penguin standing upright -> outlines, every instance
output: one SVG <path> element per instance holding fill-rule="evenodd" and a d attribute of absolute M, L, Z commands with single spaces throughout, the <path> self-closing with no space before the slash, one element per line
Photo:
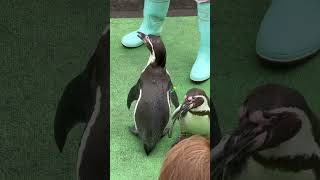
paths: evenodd
<path fill-rule="evenodd" d="M 171 102 L 175 107 L 179 106 L 177 95 L 173 88 L 173 85 L 171 81 L 170 76 L 166 69 L 166 50 L 164 45 L 159 36 L 147 35 L 139 32 L 139 36 L 144 42 L 151 53 L 146 67 L 142 72 L 138 81 L 130 90 L 127 101 L 128 108 L 130 108 L 133 101 L 137 100 L 134 110 L 134 118 L 135 126 L 130 127 L 130 131 L 135 135 L 140 137 L 144 146 L 144 149 L 147 155 L 153 150 L 157 143 L 166 133 L 166 128 L 169 123 Z"/>
<path fill-rule="evenodd" d="M 180 122 L 180 136 L 178 140 L 179 141 L 183 139 L 192 135 L 200 135 L 204 136 L 208 138 L 210 137 L 210 121 L 211 117 L 210 110 L 210 101 L 208 97 L 203 89 L 193 88 L 188 91 L 184 97 L 184 101 L 174 112 L 172 116 L 173 120 L 173 125 L 177 118 Z M 218 136 L 220 136 L 220 131 L 219 127 L 215 121 L 215 127 L 218 132 L 216 132 Z M 218 119 L 212 119 L 216 121 Z M 213 116 L 216 118 L 216 115 Z"/>
<path fill-rule="evenodd" d="M 307 180 L 320 180 L 320 121 L 314 114 L 309 107 L 303 96 L 295 90 L 280 85 L 272 84 L 268 84 L 257 88 L 249 95 L 240 108 L 239 118 L 240 124 L 232 134 L 222 139 L 220 143 L 212 150 L 212 157 L 214 166 L 212 175 L 214 179 L 221 180 L 246 180 L 251 179 L 268 180 L 272 179 L 279 180 L 285 179 L 296 180 L 306 179 Z"/>
<path fill-rule="evenodd" d="M 54 133 L 56 143 L 61 153 L 65 144 L 68 133 L 73 127 L 79 123 L 86 123 L 86 127 L 83 133 L 78 153 L 77 172 L 77 180 L 108 179 L 108 167 L 109 163 L 108 154 L 108 125 L 109 123 L 107 119 L 108 101 L 108 81 L 107 77 L 109 42 L 109 27 L 107 27 L 103 34 L 93 55 L 84 71 L 70 82 L 65 89 L 57 108 L 54 124 Z"/>

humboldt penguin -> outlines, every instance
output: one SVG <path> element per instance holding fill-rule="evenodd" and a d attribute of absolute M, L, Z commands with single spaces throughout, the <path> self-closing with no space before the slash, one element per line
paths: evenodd
<path fill-rule="evenodd" d="M 193 88 L 188 91 L 184 97 L 184 102 L 174 111 L 172 116 L 173 122 L 173 127 L 176 120 L 179 119 L 180 125 L 180 135 L 176 143 L 180 141 L 185 138 L 189 137 L 192 135 L 200 135 L 209 138 L 210 136 L 210 121 L 211 117 L 210 110 L 210 101 L 208 97 L 203 89 Z M 219 131 L 221 129 L 216 129 Z M 218 128 L 219 126 L 215 127 Z"/>
<path fill-rule="evenodd" d="M 159 36 L 150 35 L 146 35 L 140 32 L 137 34 L 144 42 L 150 52 L 150 56 L 146 66 L 142 72 L 138 81 L 130 90 L 127 100 L 127 106 L 129 109 L 133 101 L 136 101 L 133 116 L 134 114 L 134 125 L 129 129 L 132 133 L 140 138 L 143 144 L 145 152 L 148 155 L 155 147 L 158 141 L 167 133 L 169 128 L 168 124 L 170 117 L 171 102 L 175 107 L 179 106 L 178 98 L 173 86 L 170 76 L 166 68 L 166 50 L 164 44 Z"/>
<path fill-rule="evenodd" d="M 302 180 L 300 179 L 313 180 L 320 180 L 320 150 L 319 146 L 320 142 L 320 121 L 309 107 L 303 96 L 296 90 L 281 85 L 273 84 L 268 84 L 256 88 L 252 92 L 246 99 L 240 108 L 239 113 L 239 124 L 235 131 L 221 140 L 221 142 L 212 150 L 213 178 L 219 180 L 240 180 L 257 179 L 262 180 L 279 179 Z"/>
<path fill-rule="evenodd" d="M 106 179 L 108 178 L 108 167 L 109 163 L 108 154 L 108 126 L 109 122 L 107 118 L 108 104 L 108 78 L 107 74 L 109 55 L 109 27 L 107 27 L 99 41 L 97 47 L 85 69 L 81 74 L 76 77 L 66 86 L 57 108 L 54 124 L 54 131 L 55 141 L 61 153 L 70 130 L 79 123 L 85 123 L 86 127 L 84 130 L 78 152 L 77 169 L 77 180 Z"/>

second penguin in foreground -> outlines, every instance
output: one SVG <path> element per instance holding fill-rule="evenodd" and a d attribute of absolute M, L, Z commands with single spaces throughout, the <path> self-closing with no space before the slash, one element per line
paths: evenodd
<path fill-rule="evenodd" d="M 196 88 L 191 88 L 186 94 L 184 98 L 184 103 L 179 106 L 174 112 L 172 117 L 174 121 L 172 122 L 174 123 L 176 119 L 179 119 L 181 132 L 180 137 L 178 141 L 183 139 L 192 135 L 201 135 L 209 138 L 210 134 L 210 109 L 209 98 L 203 90 Z"/>

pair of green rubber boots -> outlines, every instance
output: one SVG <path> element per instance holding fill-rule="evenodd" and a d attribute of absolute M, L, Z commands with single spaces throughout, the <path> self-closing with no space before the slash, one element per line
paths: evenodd
<path fill-rule="evenodd" d="M 198 27 L 200 34 L 200 45 L 197 57 L 193 66 L 191 70 L 190 77 L 191 80 L 199 82 L 209 79 L 210 75 L 210 3 L 197 3 L 198 13 Z M 138 31 L 145 33 L 145 34 L 160 35 L 162 28 L 163 23 L 168 11 L 170 0 L 144 0 L 144 16 L 143 21 L 139 29 L 130 33 L 126 35 L 122 38 L 121 43 L 126 47 L 133 48 L 141 46 L 143 42 L 137 35 Z"/>

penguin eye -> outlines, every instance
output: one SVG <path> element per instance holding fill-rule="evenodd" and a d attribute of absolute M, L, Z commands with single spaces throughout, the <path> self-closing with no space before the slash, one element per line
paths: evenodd
<path fill-rule="evenodd" d="M 190 101 L 194 99 L 194 97 L 190 96 L 188 96 L 186 100 Z"/>

